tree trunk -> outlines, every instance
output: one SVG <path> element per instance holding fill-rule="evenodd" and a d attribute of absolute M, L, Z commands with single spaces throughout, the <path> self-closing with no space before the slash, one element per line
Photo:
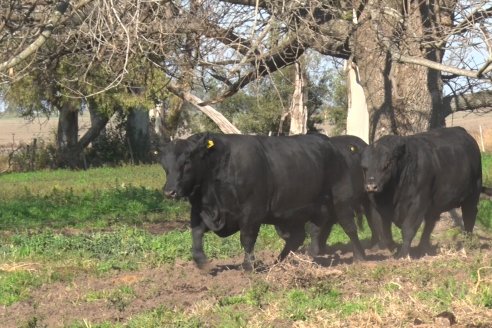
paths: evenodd
<path fill-rule="evenodd" d="M 348 106 L 346 131 L 348 135 L 358 136 L 367 143 L 369 143 L 369 114 L 367 108 L 366 98 L 362 87 L 360 83 L 358 68 L 353 62 L 350 61 L 346 63 L 347 86 Z"/>
<path fill-rule="evenodd" d="M 89 144 L 96 140 L 96 139 L 104 130 L 112 114 L 104 114 L 99 112 L 94 101 L 89 101 L 89 105 L 88 107 L 90 115 L 91 123 L 90 127 L 83 136 L 79 139 L 78 145 L 81 150 L 85 149 Z"/>
<path fill-rule="evenodd" d="M 423 66 L 397 63 L 392 48 L 397 47 L 399 53 L 414 55 L 441 62 L 444 52 L 437 47 L 425 47 L 419 40 L 437 41 L 441 35 L 437 27 L 431 23 L 447 25 L 451 21 L 450 12 L 441 10 L 436 3 L 426 4 L 426 2 L 405 2 L 393 0 L 368 2 L 359 20 L 360 26 L 355 34 L 354 45 L 354 59 L 359 67 L 361 82 L 365 92 L 370 116 L 370 141 L 374 140 L 383 135 L 390 134 L 407 135 L 444 125 L 444 119 L 442 95 L 443 85 L 441 80 L 440 71 L 433 70 Z M 401 41 L 397 44 L 389 44 L 390 40 L 396 36 Z M 443 1 L 448 3 L 446 8 L 453 8 L 454 1 Z M 404 15 L 408 16 L 406 20 L 400 19 Z"/>
<path fill-rule="evenodd" d="M 150 129 L 149 120 L 149 114 L 147 110 L 135 108 L 130 110 L 127 120 L 127 139 L 129 150 L 131 154 L 133 163 L 135 164 L 146 163 L 150 162 L 150 144 L 149 127 Z"/>
<path fill-rule="evenodd" d="M 300 63 L 296 61 L 295 66 L 295 87 L 292 99 L 292 103 L 290 109 L 290 114 L 291 118 L 290 123 L 290 128 L 289 135 L 300 134 L 307 134 L 307 118 L 308 114 L 307 109 L 305 103 L 307 100 L 307 95 L 306 80 L 305 75 Z"/>
<path fill-rule="evenodd" d="M 78 109 L 73 107 L 72 103 L 68 102 L 62 105 L 59 110 L 59 117 L 57 135 L 57 167 L 66 167 L 75 168 L 79 166 L 80 160 L 80 154 L 81 150 L 78 146 Z"/>

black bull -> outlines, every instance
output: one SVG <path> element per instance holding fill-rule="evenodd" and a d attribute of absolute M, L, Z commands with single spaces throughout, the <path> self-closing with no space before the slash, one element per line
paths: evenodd
<path fill-rule="evenodd" d="M 361 157 L 362 153 L 367 146 L 367 143 L 358 137 L 350 135 L 344 135 L 329 138 L 330 143 L 335 146 L 343 157 L 350 175 L 352 186 L 352 193 L 343 197 L 350 197 L 350 204 L 354 207 L 355 213 L 359 219 L 359 225 L 362 221 L 362 215 L 365 215 L 372 233 L 371 245 L 375 245 L 379 240 L 377 230 L 376 220 L 380 220 L 379 213 L 375 210 L 370 201 L 367 193 L 365 189 L 363 170 L 361 164 Z M 333 226 L 336 222 L 333 220 L 327 220 L 320 230 L 313 233 L 319 237 L 311 242 L 311 253 L 316 254 L 327 251 L 327 246 L 326 242 Z M 311 229 L 317 229 L 315 225 L 310 225 Z"/>
<path fill-rule="evenodd" d="M 295 250 L 303 243 L 305 236 L 305 224 L 308 219 L 315 226 L 313 240 L 320 240 L 318 235 L 323 228 L 338 222 L 352 241 L 354 248 L 354 259 L 364 259 L 364 251 L 360 244 L 354 219 L 354 210 L 358 205 L 353 203 L 353 185 L 348 167 L 342 155 L 326 136 L 316 134 L 286 137 L 264 137 L 260 136 L 204 134 L 192 136 L 186 140 L 178 140 L 170 143 L 162 149 L 161 163 L 167 176 L 164 192 L 168 197 L 187 197 L 191 204 L 192 251 L 195 262 L 200 266 L 207 262 L 203 249 L 203 234 L 210 229 L 222 238 L 240 231 L 240 240 L 245 252 L 243 267 L 250 271 L 254 262 L 253 250 L 261 224 L 272 224 L 286 243 L 279 257 L 281 261 L 291 250 Z"/>
<path fill-rule="evenodd" d="M 393 222 L 402 229 L 403 245 L 395 255 L 400 258 L 408 256 L 411 243 L 421 223 L 426 221 L 418 248 L 420 254 L 425 253 L 430 245 L 430 235 L 441 213 L 461 206 L 465 231 L 471 233 L 475 223 L 480 192 L 490 193 L 490 189 L 482 187 L 481 155 L 476 141 L 461 127 L 436 129 L 428 132 L 405 137 L 397 136 L 385 136 L 372 145 L 366 148 L 362 156 L 362 165 L 365 172 L 366 188 L 375 207 L 382 217 L 382 226 L 383 244 L 392 247 L 391 224 Z"/>

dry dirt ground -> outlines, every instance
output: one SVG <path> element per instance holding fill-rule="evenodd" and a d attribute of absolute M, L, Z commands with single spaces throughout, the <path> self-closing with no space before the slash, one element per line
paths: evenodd
<path fill-rule="evenodd" d="M 33 292 L 29 299 L 0 309 L 0 321 L 4 328 L 26 326 L 36 317 L 36 327 L 60 327 L 70 325 L 74 320 L 85 321 L 87 325 L 105 322 L 124 323 L 139 313 L 153 310 L 163 305 L 168 309 L 172 309 L 203 317 L 208 327 L 222 326 L 220 317 L 214 318 L 212 309 L 226 296 L 240 295 L 258 283 L 268 284 L 273 289 L 308 288 L 320 281 L 332 280 L 343 283 L 345 293 L 356 295 L 374 295 L 380 293 L 387 282 L 378 280 L 374 274 L 378 269 L 399 272 L 430 272 L 437 280 L 449 278 L 451 271 L 440 260 L 456 257 L 465 268 L 478 258 L 471 253 L 467 254 L 442 238 L 452 226 L 452 220 L 447 217 L 439 222 L 433 235 L 433 244 L 436 248 L 435 254 L 415 260 L 394 260 L 387 251 L 367 250 L 368 261 L 353 264 L 348 245 L 330 247 L 330 254 L 313 261 L 303 254 L 291 254 L 284 263 L 273 266 L 275 255 L 266 251 L 256 254 L 266 265 L 258 273 L 247 273 L 240 269 L 241 257 L 222 260 L 213 260 L 205 271 L 197 269 L 192 262 L 181 261 L 155 268 L 121 273 L 106 277 L 80 276 L 70 283 L 58 282 L 44 285 Z M 276 305 L 266 304 L 260 310 L 256 310 L 250 315 L 259 317 L 249 326 L 264 327 L 306 327 L 397 327 L 409 326 L 416 327 L 447 327 L 450 323 L 428 310 L 410 295 L 416 287 L 403 273 L 392 278 L 391 283 L 401 287 L 394 296 L 389 295 L 386 302 L 394 302 L 394 312 L 384 317 L 370 311 L 364 312 L 350 318 L 349 323 L 334 316 L 332 322 L 322 321 L 306 325 L 279 318 L 276 312 L 280 312 Z M 452 327 L 492 327 L 492 311 L 479 311 L 459 305 L 452 314 L 459 323 Z M 90 299 L 88 295 L 113 291 L 121 287 L 131 287 L 135 295 L 128 301 L 108 298 Z M 477 230 L 480 242 L 480 249 L 488 259 L 488 263 L 492 263 L 490 251 L 492 244 L 491 236 Z M 469 279 L 469 272 L 463 271 L 452 277 L 457 281 Z M 146 227 L 152 232 L 165 232 L 168 227 L 153 226 Z M 402 316 L 406 316 L 405 320 L 414 324 L 402 325 Z M 479 320 L 481 325 L 473 325 L 474 320 Z M 436 319 L 445 321 L 443 326 Z M 492 284 L 492 275 L 488 278 Z M 490 325 L 482 324 L 490 321 Z"/>

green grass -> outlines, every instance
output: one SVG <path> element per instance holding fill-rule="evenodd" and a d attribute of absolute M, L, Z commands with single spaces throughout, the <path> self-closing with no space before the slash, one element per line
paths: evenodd
<path fill-rule="evenodd" d="M 481 225 L 489 230 L 492 230 L 492 200 L 482 200 L 479 204 L 479 210 L 477 218 L 477 222 Z M 488 187 L 492 187 L 492 154 L 482 154 L 482 161 L 483 181 L 483 185 Z"/>
<path fill-rule="evenodd" d="M 482 154 L 482 162 L 483 180 L 483 184 L 487 186 L 492 187 L 492 154 Z"/>
<path fill-rule="evenodd" d="M 0 177 L 0 230 L 14 230 L 74 227 L 81 228 L 98 228 L 107 227 L 114 224 L 137 224 L 144 221 L 176 220 L 180 216 L 187 217 L 188 205 L 184 202 L 173 202 L 164 200 L 160 191 L 165 181 L 164 171 L 159 165 L 148 165 L 146 166 L 127 166 L 119 168 L 101 168 L 84 171 L 75 171 L 63 170 L 5 174 Z"/>
<path fill-rule="evenodd" d="M 88 227 L 97 228 L 107 227 L 114 224 L 136 224 L 146 221 L 174 220 L 188 217 L 189 205 L 184 202 L 174 202 L 163 199 L 161 192 L 156 189 L 151 189 L 144 187 L 129 186 L 107 189 L 74 192 L 73 189 L 65 190 L 53 189 L 50 193 L 38 194 L 27 192 L 18 195 L 14 198 L 0 203 L 0 230 L 12 230 L 73 227 L 82 228 Z"/>
<path fill-rule="evenodd" d="M 30 291 L 46 282 L 43 278 L 37 275 L 27 271 L 21 271 L 5 273 L 0 271 L 0 305 L 10 305 L 21 300 L 28 298 Z"/>
<path fill-rule="evenodd" d="M 21 173 L 11 173 L 0 175 L 0 199 L 11 199 L 28 194 L 40 196 L 49 195 L 55 190 L 63 192 L 70 191 L 75 194 L 83 193 L 87 191 L 98 191 L 117 188 L 124 188 L 128 186 L 141 187 L 160 190 L 163 186 L 165 181 L 165 176 L 164 171 L 160 165 L 144 165 L 140 166 L 126 166 L 115 168 L 108 167 L 98 168 L 82 171 L 61 170 L 48 171 L 50 170 Z"/>
<path fill-rule="evenodd" d="M 0 175 L 0 265 L 10 267 L 23 264 L 36 266 L 33 270 L 0 270 L 0 305 L 7 306 L 28 298 L 31 292 L 43 284 L 58 282 L 70 284 L 83 274 L 102 277 L 116 273 L 155 267 L 181 260 L 191 261 L 191 235 L 189 229 L 173 230 L 155 235 L 146 230 L 146 223 L 163 224 L 178 220 L 189 220 L 189 205 L 185 202 L 168 201 L 162 197 L 161 190 L 165 179 L 163 169 L 157 165 L 135 167 L 103 168 L 85 171 L 60 170 Z M 476 272 L 486 264 L 479 261 L 471 268 L 458 260 L 433 264 L 434 270 L 445 270 L 449 267 L 470 273 L 468 279 L 476 281 L 463 287 L 453 275 L 440 280 L 426 267 L 396 268 L 380 265 L 363 273 L 357 272 L 357 266 L 350 267 L 346 275 L 354 275 L 353 281 L 359 291 L 365 289 L 364 282 L 373 281 L 380 282 L 381 287 L 371 295 L 356 295 L 346 291 L 343 282 L 326 282 L 308 286 L 291 286 L 287 288 L 274 288 L 262 282 L 256 282 L 248 289 L 236 295 L 214 295 L 214 304 L 207 314 L 210 318 L 189 311 L 160 307 L 134 316 L 126 324 L 104 323 L 90 325 L 93 327 L 144 327 L 165 326 L 198 327 L 212 323 L 234 327 L 248 326 L 252 316 L 259 315 L 270 304 L 276 304 L 280 319 L 290 323 L 296 321 L 315 322 L 319 313 L 333 314 L 339 319 L 370 311 L 384 315 L 384 295 L 400 295 L 403 284 L 400 278 L 415 287 L 410 296 L 427 306 L 441 310 L 449 309 L 457 301 L 466 301 L 486 309 L 492 308 L 492 288 L 484 283 L 476 293 L 469 292 L 477 280 Z M 205 252 L 210 258 L 223 259 L 242 255 L 239 233 L 225 239 L 208 232 L 205 238 Z M 111 306 L 123 311 L 136 297 L 130 287 L 115 287 L 114 290 L 89 293 L 84 296 L 86 301 L 106 300 Z M 255 250 L 281 251 L 283 244 L 272 226 L 263 226 Z M 479 206 L 478 224 L 492 231 L 492 202 L 483 200 Z M 492 187 L 492 155 L 483 155 L 484 184 Z M 330 235 L 329 244 L 345 244 L 350 240 L 337 224 Z M 371 233 L 366 225 L 360 233 L 360 239 L 368 239 Z M 71 327 L 86 327 L 87 323 L 74 321 Z M 394 236 L 397 241 L 401 239 L 399 230 L 395 229 Z"/>
<path fill-rule="evenodd" d="M 67 258 L 97 260 L 99 271 L 106 271 L 111 265 L 113 269 L 126 269 L 137 267 L 137 263 L 153 266 L 165 263 L 171 263 L 178 259 L 191 260 L 191 235 L 189 231 L 171 231 L 157 236 L 139 228 L 123 226 L 111 231 L 83 232 L 75 234 L 56 233 L 50 230 L 31 234 L 17 234 L 4 237 L 0 246 L 0 259 L 5 262 L 28 261 L 35 261 L 56 263 Z M 205 234 L 205 251 L 211 258 L 227 258 L 242 254 L 238 233 L 228 238 L 221 238 L 213 234 Z M 272 226 L 266 226 L 261 229 L 256 247 L 261 250 L 266 248 L 280 251 L 282 244 Z"/>

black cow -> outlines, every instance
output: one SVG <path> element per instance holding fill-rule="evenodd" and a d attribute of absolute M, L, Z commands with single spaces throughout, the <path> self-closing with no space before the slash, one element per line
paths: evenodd
<path fill-rule="evenodd" d="M 254 262 L 253 249 L 261 224 L 274 224 L 279 235 L 287 242 L 279 257 L 280 261 L 292 250 L 296 250 L 305 239 L 305 224 L 308 219 L 319 227 L 329 218 L 338 221 L 354 244 L 354 259 L 364 259 L 364 252 L 358 239 L 350 201 L 347 195 L 352 193 L 349 173 L 342 156 L 324 135 L 309 135 L 285 137 L 266 137 L 258 136 L 205 134 L 193 136 L 186 140 L 178 140 L 167 145 L 162 151 L 161 162 L 168 176 L 163 192 L 170 197 L 188 197 L 191 204 L 191 223 L 193 243 L 193 258 L 199 267 L 207 261 L 203 249 L 203 234 L 210 229 L 222 238 L 239 231 L 241 243 L 245 251 L 243 266 L 246 270 L 251 270 Z"/>
<path fill-rule="evenodd" d="M 361 157 L 362 153 L 367 146 L 367 143 L 358 137 L 350 135 L 343 136 L 336 136 L 329 139 L 332 145 L 336 147 L 343 156 L 350 173 L 352 185 L 352 193 L 349 197 L 352 205 L 358 218 L 360 223 L 362 222 L 362 215 L 365 215 L 372 233 L 371 245 L 375 245 L 378 241 L 380 232 L 375 231 L 377 227 L 373 223 L 374 217 L 379 215 L 372 206 L 365 188 L 362 166 L 361 165 Z M 326 242 L 328 238 L 335 221 L 333 220 L 327 220 L 319 232 L 317 240 L 313 240 L 311 246 L 311 252 L 315 255 L 321 252 L 326 252 Z M 310 229 L 317 229 L 313 225 Z"/>
<path fill-rule="evenodd" d="M 471 233 L 474 227 L 477 213 L 477 205 L 482 188 L 481 155 L 476 141 L 463 129 L 459 127 L 441 128 L 410 136 L 384 136 L 364 151 L 362 157 L 362 164 L 365 174 L 366 188 L 373 203 L 382 217 L 383 243 L 390 247 L 391 240 L 391 221 L 402 229 L 403 244 L 394 257 L 408 257 L 412 240 L 424 219 L 425 225 L 418 248 L 419 254 L 424 254 L 430 245 L 430 236 L 441 213 L 461 206 L 465 231 Z"/>

